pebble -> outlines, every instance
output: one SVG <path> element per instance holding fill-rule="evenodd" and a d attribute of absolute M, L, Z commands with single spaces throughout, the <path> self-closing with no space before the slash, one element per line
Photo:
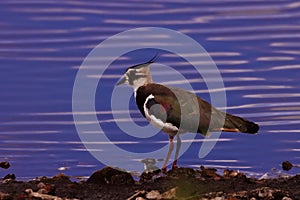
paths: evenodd
<path fill-rule="evenodd" d="M 42 182 L 41 182 L 37 185 L 38 189 L 42 189 L 46 188 L 46 184 L 45 184 Z"/>
<path fill-rule="evenodd" d="M 173 188 L 163 193 L 161 196 L 162 199 L 176 199 L 176 195 L 177 187 Z"/>
<path fill-rule="evenodd" d="M 283 199 L 281 200 L 294 200 L 288 197 L 283 197 Z"/>
<path fill-rule="evenodd" d="M 264 188 L 259 189 L 258 193 L 258 197 L 263 198 L 268 198 L 273 197 L 273 194 L 274 190 L 271 190 L 273 189 L 266 187 L 262 187 Z"/>
<path fill-rule="evenodd" d="M 47 190 L 44 188 L 40 189 L 38 191 L 39 194 L 48 194 L 48 190 Z"/>
<path fill-rule="evenodd" d="M 284 161 L 282 164 L 282 169 L 286 171 L 288 171 L 293 168 L 293 164 L 288 161 Z"/>
<path fill-rule="evenodd" d="M 161 193 L 160 195 L 159 191 L 155 190 L 154 190 L 150 191 L 150 192 L 146 194 L 146 198 L 151 200 L 154 199 L 160 199 L 161 197 Z"/>
<path fill-rule="evenodd" d="M 6 169 L 8 169 L 10 167 L 10 163 L 5 161 L 4 162 L 0 162 L 0 167 Z"/>
<path fill-rule="evenodd" d="M 9 194 L 0 192 L 0 199 L 3 200 L 8 200 L 12 199 L 11 195 Z"/>
<path fill-rule="evenodd" d="M 235 177 L 239 175 L 240 174 L 242 173 L 237 172 L 237 171 L 225 169 L 223 173 L 224 175 L 224 177 L 229 177 L 227 178 L 231 177 Z"/>
<path fill-rule="evenodd" d="M 214 200 L 225 200 L 225 198 L 223 197 L 215 197 Z"/>
<path fill-rule="evenodd" d="M 130 197 L 126 199 L 129 200 L 137 200 L 138 198 L 142 198 L 139 200 L 145 199 L 142 197 L 144 197 L 146 193 L 147 192 L 143 190 L 141 191 L 136 191 L 135 194 L 134 194 Z"/>
<path fill-rule="evenodd" d="M 146 199 L 142 197 L 138 197 L 134 200 L 146 200 Z"/>
<path fill-rule="evenodd" d="M 30 198 L 37 198 L 45 200 L 64 200 L 61 198 L 56 196 L 45 194 L 41 194 L 37 192 L 33 192 L 33 190 L 31 189 L 26 189 L 25 192 L 28 196 Z"/>

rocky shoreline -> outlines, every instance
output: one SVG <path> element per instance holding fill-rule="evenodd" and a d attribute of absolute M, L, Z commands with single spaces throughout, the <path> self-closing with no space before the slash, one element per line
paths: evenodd
<path fill-rule="evenodd" d="M 135 180 L 130 173 L 122 171 L 110 167 L 106 167 L 92 174 L 89 179 L 85 181 L 75 182 L 71 181 L 69 177 L 59 174 L 51 178 L 43 177 L 24 182 L 15 180 L 15 175 L 9 175 L 2 179 L 0 183 L 0 199 L 16 199 L 20 200 L 35 199 L 51 200 L 72 199 L 121 199 L 136 200 L 159 199 L 187 199 L 192 200 L 205 199 L 213 199 L 217 200 L 228 199 L 234 200 L 241 199 L 266 199 L 295 200 L 300 199 L 300 175 L 296 175 L 291 177 L 281 177 L 273 179 L 260 179 L 250 178 L 243 174 L 236 171 L 224 170 L 223 175 L 217 174 L 215 169 L 201 167 L 200 169 L 182 168 L 173 169 L 163 173 L 159 170 L 141 174 L 138 180 Z"/>

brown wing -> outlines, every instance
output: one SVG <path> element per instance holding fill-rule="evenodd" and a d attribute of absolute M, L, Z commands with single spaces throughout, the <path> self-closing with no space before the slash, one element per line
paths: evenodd
<path fill-rule="evenodd" d="M 256 133 L 258 130 L 258 125 L 245 119 L 232 115 L 226 113 L 218 110 L 212 106 L 207 102 L 194 94 L 185 90 L 177 88 L 168 87 L 158 84 L 151 83 L 141 87 L 137 91 L 137 95 L 136 100 L 139 108 L 143 115 L 145 116 L 143 108 L 144 103 L 147 97 L 152 94 L 154 99 L 151 105 L 158 104 L 164 108 L 167 114 L 167 117 L 161 115 L 161 111 L 157 109 L 152 110 L 152 114 L 158 118 L 172 124 L 182 130 L 189 132 L 197 132 L 206 135 L 210 131 L 222 130 L 223 131 L 232 131 L 236 132 L 239 131 L 249 133 Z"/>
<path fill-rule="evenodd" d="M 197 132 L 201 133 L 205 135 L 208 129 L 209 124 L 210 120 L 210 112 L 211 106 L 206 102 L 195 95 L 187 91 L 177 88 L 166 87 L 162 85 L 152 83 L 138 88 L 136 100 L 139 108 L 143 115 L 145 116 L 143 106 L 145 101 L 148 96 L 152 94 L 154 96 L 154 100 L 148 104 L 148 108 L 154 104 L 160 104 L 165 110 L 167 114 L 167 117 L 161 117 L 161 113 L 159 109 L 155 109 L 151 110 L 151 114 L 155 116 L 160 119 L 172 124 L 182 130 L 189 132 Z"/>

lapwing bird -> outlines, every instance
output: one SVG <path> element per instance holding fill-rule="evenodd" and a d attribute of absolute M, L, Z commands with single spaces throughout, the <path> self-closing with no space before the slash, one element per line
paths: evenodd
<path fill-rule="evenodd" d="M 176 135 L 177 141 L 174 163 L 173 161 L 172 168 L 176 168 L 179 150 L 181 145 L 179 134 L 190 132 L 200 133 L 205 136 L 210 132 L 216 131 L 235 132 L 239 132 L 253 134 L 257 133 L 259 129 L 258 125 L 246 119 L 217 110 L 207 102 L 194 94 L 188 91 L 181 89 L 162 85 L 153 82 L 150 70 L 150 64 L 155 62 L 156 57 L 155 57 L 147 62 L 129 67 L 123 77 L 118 81 L 116 85 L 127 84 L 133 87 L 136 103 L 143 116 L 153 125 L 169 135 L 169 149 L 163 165 L 162 170 L 165 171 L 172 152 L 174 148 L 174 138 Z"/>

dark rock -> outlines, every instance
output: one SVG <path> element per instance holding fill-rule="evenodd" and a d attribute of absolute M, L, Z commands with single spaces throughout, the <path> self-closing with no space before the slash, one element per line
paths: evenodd
<path fill-rule="evenodd" d="M 135 181 L 131 182 L 133 179 L 131 181 L 131 178 L 129 177 L 132 177 L 127 175 L 129 174 L 117 174 L 111 177 L 111 184 L 118 185 L 120 185 L 133 184 L 134 182 Z"/>
<path fill-rule="evenodd" d="M 15 180 L 16 178 L 15 174 L 8 174 L 2 179 L 7 180 L 8 179 Z"/>
<path fill-rule="evenodd" d="M 130 174 L 126 172 L 107 167 L 93 174 L 88 182 L 93 182 L 98 184 L 92 184 L 85 181 L 77 182 L 70 182 L 69 177 L 61 174 L 51 178 L 44 177 L 27 182 L 17 181 L 12 181 L 9 179 L 0 182 L 0 199 L 73 199 L 112 199 L 145 200 L 150 198 L 161 199 L 184 199 L 188 200 L 209 199 L 229 199 L 233 200 L 244 199 L 249 199 L 256 200 L 265 199 L 284 200 L 299 199 L 300 195 L 300 175 L 289 177 L 281 177 L 273 179 L 268 179 L 260 180 L 253 178 L 248 178 L 242 173 L 229 170 L 225 172 L 224 177 L 220 180 L 215 179 L 216 170 L 202 167 L 202 170 L 190 169 L 184 169 L 182 168 L 171 170 L 166 174 L 159 173 L 148 182 L 140 182 L 136 184 L 128 184 L 134 182 Z M 201 173 L 210 178 L 204 178 L 200 176 Z M 103 181 L 102 186 L 97 183 L 98 180 Z"/>
<path fill-rule="evenodd" d="M 167 172 L 167 176 L 172 177 L 195 177 L 196 172 L 197 171 L 191 168 L 174 168 L 172 169 Z"/>
<path fill-rule="evenodd" d="M 123 185 L 134 184 L 134 180 L 130 173 L 123 171 L 118 170 L 110 167 L 106 167 L 93 173 L 87 181 L 87 183 L 102 184 L 108 184 Z"/>
<path fill-rule="evenodd" d="M 55 182 L 67 184 L 72 182 L 69 178 L 69 177 L 63 174 L 57 174 L 56 176 L 52 177 L 52 180 Z"/>
<path fill-rule="evenodd" d="M 284 161 L 282 164 L 282 169 L 286 171 L 288 171 L 293 168 L 293 164 L 288 161 Z"/>
<path fill-rule="evenodd" d="M 10 167 L 10 163 L 5 161 L 6 162 L 0 162 L 0 167 L 6 169 L 8 169 Z"/>
<path fill-rule="evenodd" d="M 219 180 L 223 178 L 222 176 L 216 173 L 217 171 L 216 169 L 212 168 L 206 168 L 202 166 L 200 167 L 201 171 L 201 177 L 206 178 L 211 178 L 215 180 Z"/>

